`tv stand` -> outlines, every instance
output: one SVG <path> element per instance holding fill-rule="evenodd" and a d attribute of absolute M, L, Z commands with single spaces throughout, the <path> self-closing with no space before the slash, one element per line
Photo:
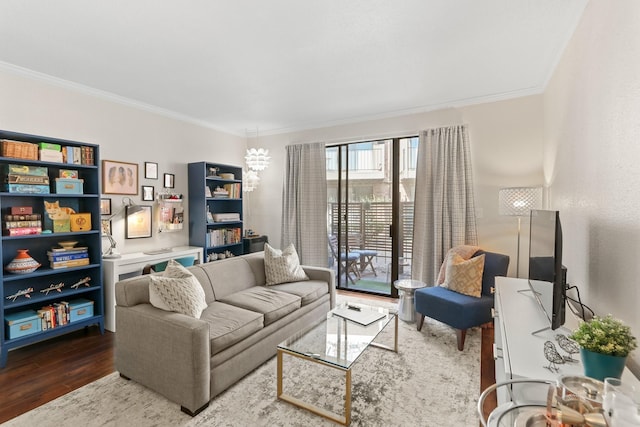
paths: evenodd
<path fill-rule="evenodd" d="M 554 331 L 549 328 L 549 321 L 538 305 L 537 301 L 530 295 L 526 295 L 521 292 L 529 289 L 527 279 L 496 277 L 495 307 L 494 314 L 494 354 L 496 377 L 496 383 L 514 379 L 532 379 L 555 380 L 561 376 L 572 375 L 584 376 L 583 366 L 578 354 L 575 356 L 578 362 L 558 365 L 559 373 L 552 373 L 546 367 L 549 363 L 544 356 L 544 342 L 549 341 L 554 343 L 560 354 L 565 355 L 558 345 L 555 336 L 559 333 L 569 334 L 578 324 L 578 320 L 568 309 L 565 326 Z M 499 405 L 512 400 L 508 390 L 504 387 L 497 388 Z M 623 376 L 623 381 L 630 381 L 635 384 L 640 383 L 626 367 Z"/>

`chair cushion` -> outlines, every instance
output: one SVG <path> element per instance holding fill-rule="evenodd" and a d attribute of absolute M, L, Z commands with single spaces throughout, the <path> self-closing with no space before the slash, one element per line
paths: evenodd
<path fill-rule="evenodd" d="M 300 265 L 298 255 L 292 243 L 283 250 L 273 249 L 268 243 L 265 243 L 264 250 L 265 273 L 266 279 L 266 285 L 271 285 L 304 280 L 309 280 L 309 279 Z"/>
<path fill-rule="evenodd" d="M 264 326 L 268 325 L 294 311 L 301 307 L 301 297 L 288 293 L 282 292 L 266 287 L 256 286 L 227 296 L 224 298 L 220 299 L 221 302 L 256 312 L 264 314 Z"/>
<path fill-rule="evenodd" d="M 300 297 L 302 307 L 329 293 L 329 287 L 327 282 L 315 280 L 308 280 L 310 281 L 294 282 L 270 286 L 270 289 L 289 293 Z"/>
<path fill-rule="evenodd" d="M 507 274 L 510 259 L 508 255 L 490 252 L 479 251 L 475 254 L 478 255 L 484 253 L 485 257 L 484 269 L 482 283 L 482 294 L 488 296 L 492 295 L 491 288 L 495 287 L 495 276 L 506 276 Z"/>
<path fill-rule="evenodd" d="M 466 260 L 455 252 L 449 252 L 447 256 L 445 280 L 441 287 L 447 288 L 453 291 L 474 297 L 480 298 L 482 289 L 482 281 L 485 258 L 484 254 Z"/>
<path fill-rule="evenodd" d="M 184 267 L 173 260 L 170 260 L 163 275 L 153 275 L 149 276 L 149 293 L 150 303 L 154 306 L 163 310 L 181 313 L 196 318 L 200 318 L 201 313 L 207 306 L 204 290 L 198 280 Z"/>
<path fill-rule="evenodd" d="M 452 291 L 440 286 L 435 286 L 419 289 L 415 291 L 415 299 L 416 311 L 429 317 L 449 325 L 457 329 L 466 329 L 486 323 L 491 321 L 491 309 L 494 305 L 494 297 L 483 295 L 479 298 L 473 297 Z"/>
<path fill-rule="evenodd" d="M 204 310 L 200 319 L 209 323 L 209 330 L 211 346 L 211 355 L 214 355 L 262 329 L 264 325 L 264 317 L 262 314 L 219 302 L 214 301 Z"/>

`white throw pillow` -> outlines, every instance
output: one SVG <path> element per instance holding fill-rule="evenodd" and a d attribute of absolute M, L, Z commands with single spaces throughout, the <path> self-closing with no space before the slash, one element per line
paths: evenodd
<path fill-rule="evenodd" d="M 173 260 L 170 260 L 165 271 L 160 274 L 150 276 L 150 284 L 149 288 L 150 302 L 153 306 L 163 310 L 177 312 L 196 318 L 200 318 L 202 311 L 207 307 L 205 294 L 203 289 L 197 278 L 184 267 Z"/>
<path fill-rule="evenodd" d="M 482 280 L 485 256 L 484 254 L 466 260 L 456 253 L 452 253 L 447 256 L 446 276 L 445 281 L 441 286 L 462 294 L 479 298 L 481 297 L 482 287 Z"/>
<path fill-rule="evenodd" d="M 266 285 L 273 285 L 295 281 L 310 280 L 300 265 L 298 255 L 292 243 L 283 250 L 275 249 L 265 242 L 264 251 L 264 259 L 265 267 Z"/>

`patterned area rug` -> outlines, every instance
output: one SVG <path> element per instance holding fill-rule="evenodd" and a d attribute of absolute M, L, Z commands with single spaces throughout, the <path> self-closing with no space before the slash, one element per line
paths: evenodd
<path fill-rule="evenodd" d="M 418 332 L 414 324 L 399 322 L 399 354 L 373 347 L 366 350 L 352 367 L 352 426 L 477 426 L 479 422 L 475 409 L 480 390 L 480 328 L 468 331 L 464 352 L 456 350 L 455 333 L 450 327 L 426 318 L 422 331 Z M 181 412 L 178 405 L 132 381 L 126 381 L 114 373 L 7 422 L 5 426 L 66 425 L 103 426 L 336 426 L 332 422 L 282 401 L 276 399 L 276 361 L 274 357 L 213 400 L 205 411 L 193 418 Z M 335 369 L 285 356 L 284 361 L 284 391 L 329 410 L 341 413 L 344 396 L 344 373 Z M 392 346 L 393 327 L 392 321 L 376 340 Z M 348 301 L 372 302 L 348 297 Z"/>

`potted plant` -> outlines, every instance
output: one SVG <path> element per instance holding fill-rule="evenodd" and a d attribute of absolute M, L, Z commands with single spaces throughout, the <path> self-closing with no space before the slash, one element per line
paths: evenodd
<path fill-rule="evenodd" d="M 627 357 L 637 346 L 637 342 L 629 327 L 619 320 L 614 318 L 610 314 L 605 317 L 594 316 L 590 321 L 580 323 L 579 327 L 570 336 L 581 348 L 581 356 L 585 372 L 585 375 L 602 381 L 607 377 L 620 378 L 624 369 Z"/>

